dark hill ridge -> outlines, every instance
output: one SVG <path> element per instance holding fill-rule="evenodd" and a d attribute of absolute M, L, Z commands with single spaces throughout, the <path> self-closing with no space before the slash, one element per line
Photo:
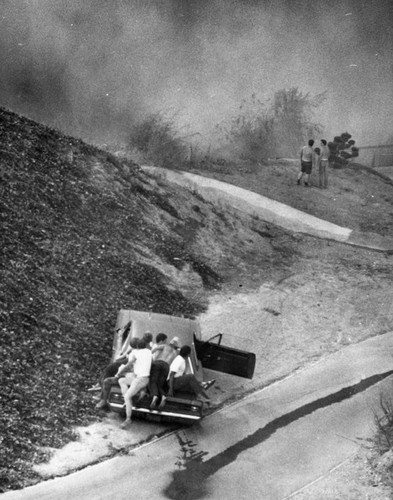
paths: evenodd
<path fill-rule="evenodd" d="M 221 214 L 197 195 L 150 178 L 131 162 L 121 160 L 92 146 L 0 108 L 0 141 L 1 265 L 0 298 L 2 368 L 1 372 L 0 459 L 0 491 L 18 487 L 35 479 L 27 464 L 41 459 L 43 446 L 57 447 L 72 438 L 71 425 L 86 423 L 94 415 L 93 404 L 86 390 L 95 380 L 110 356 L 114 323 L 118 308 L 132 308 L 192 317 L 203 310 L 207 302 L 206 291 L 218 288 L 222 281 L 245 272 L 249 261 L 268 274 L 271 264 L 284 269 L 291 258 L 288 252 L 281 253 L 271 245 L 273 238 L 288 238 L 283 232 L 260 223 L 254 231 L 235 215 Z"/>

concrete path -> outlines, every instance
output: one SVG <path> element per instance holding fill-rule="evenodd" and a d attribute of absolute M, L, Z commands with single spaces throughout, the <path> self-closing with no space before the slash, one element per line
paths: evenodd
<path fill-rule="evenodd" d="M 359 447 L 360 440 L 371 436 L 373 429 L 373 410 L 377 410 L 381 391 L 391 393 L 393 366 L 393 332 L 345 348 L 310 366 L 206 418 L 201 425 L 182 429 L 133 451 L 127 456 L 118 457 L 62 478 L 51 480 L 26 489 L 1 495 L 3 500 L 64 500 L 68 499 L 95 500 L 114 498 L 118 500 L 133 498 L 154 500 L 168 498 L 175 500 L 263 498 L 267 500 L 284 499 L 311 483 L 351 456 Z"/>
<path fill-rule="evenodd" d="M 348 228 L 339 226 L 258 194 L 233 185 L 209 178 L 186 172 L 173 171 L 157 167 L 143 166 L 144 170 L 153 175 L 164 178 L 169 181 L 198 192 L 206 199 L 214 203 L 225 203 L 232 207 L 250 215 L 255 215 L 266 221 L 288 230 L 295 232 L 303 233 L 322 238 L 333 240 L 352 245 L 382 251 L 393 252 L 393 238 L 387 238 L 376 234 L 356 232 Z"/>

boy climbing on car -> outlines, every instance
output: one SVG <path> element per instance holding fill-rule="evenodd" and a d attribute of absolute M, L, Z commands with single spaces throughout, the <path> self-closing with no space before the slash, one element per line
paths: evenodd
<path fill-rule="evenodd" d="M 125 367 L 120 369 L 117 376 L 121 376 L 123 370 L 126 371 L 130 365 L 133 366 L 133 373 L 129 372 L 125 377 L 119 379 L 119 384 L 125 401 L 126 411 L 126 418 L 121 427 L 126 428 L 131 424 L 132 408 L 132 398 L 142 390 L 148 386 L 152 360 L 152 355 L 151 351 L 148 347 L 145 339 L 140 339 L 137 344 L 137 349 L 132 351 L 128 363 Z"/>
<path fill-rule="evenodd" d="M 159 336 L 165 334 L 158 334 L 156 340 L 156 345 L 152 350 L 153 361 L 151 368 L 149 386 L 149 391 L 152 398 L 150 408 L 154 409 L 157 405 L 159 397 L 161 396 L 160 408 L 165 404 L 166 384 L 170 366 L 172 362 L 178 354 L 179 345 L 179 341 L 178 337 L 174 337 L 168 344 L 158 342 Z"/>
<path fill-rule="evenodd" d="M 205 391 L 215 383 L 214 379 L 204 383 L 200 383 L 193 374 L 186 374 L 187 361 L 191 353 L 191 348 L 187 344 L 181 348 L 178 356 L 172 361 L 169 371 L 169 387 L 168 396 L 173 397 L 174 392 L 179 391 L 187 392 L 193 394 L 200 399 L 203 398 L 202 401 L 206 403 L 210 403 L 210 399 Z"/>

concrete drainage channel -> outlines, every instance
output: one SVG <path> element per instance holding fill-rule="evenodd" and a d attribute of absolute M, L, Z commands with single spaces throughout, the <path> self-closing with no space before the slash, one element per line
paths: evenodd
<path fill-rule="evenodd" d="M 142 166 L 142 169 L 151 175 L 163 178 L 170 182 L 180 185 L 198 193 L 211 202 L 216 204 L 218 199 L 221 204 L 225 203 L 231 207 L 253 216 L 257 216 L 266 221 L 293 232 L 308 234 L 317 237 L 336 241 L 355 246 L 393 253 L 393 239 L 370 233 L 355 232 L 348 228 L 339 226 L 283 204 L 239 187 L 209 178 L 187 172 L 174 171 L 152 166 Z"/>

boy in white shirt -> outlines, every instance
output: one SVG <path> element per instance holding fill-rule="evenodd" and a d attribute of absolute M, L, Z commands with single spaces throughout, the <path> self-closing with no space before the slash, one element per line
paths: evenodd
<path fill-rule="evenodd" d="M 168 379 L 169 381 L 169 387 L 168 396 L 173 397 L 174 391 L 179 391 L 188 392 L 196 396 L 203 397 L 202 401 L 206 402 L 210 402 L 210 399 L 205 390 L 211 386 L 216 380 L 212 380 L 203 384 L 199 383 L 195 376 L 192 374 L 186 374 L 187 360 L 191 354 L 191 350 L 190 346 L 186 345 L 181 348 L 178 356 L 173 361 L 170 366 Z"/>
<path fill-rule="evenodd" d="M 327 145 L 327 141 L 323 139 L 321 141 L 321 152 L 319 164 L 319 187 L 323 189 L 327 189 L 328 183 L 327 170 L 329 162 L 329 149 Z"/>
<path fill-rule="evenodd" d="M 140 339 L 137 345 L 137 349 L 133 351 L 130 356 L 129 361 L 126 365 L 119 370 L 117 377 L 121 376 L 121 372 L 129 370 L 129 365 L 133 365 L 133 372 L 128 372 L 124 378 L 120 378 L 119 383 L 126 405 L 126 418 L 121 427 L 126 428 L 131 424 L 132 408 L 132 398 L 140 391 L 148 386 L 151 366 L 152 362 L 152 354 L 144 339 Z"/>

